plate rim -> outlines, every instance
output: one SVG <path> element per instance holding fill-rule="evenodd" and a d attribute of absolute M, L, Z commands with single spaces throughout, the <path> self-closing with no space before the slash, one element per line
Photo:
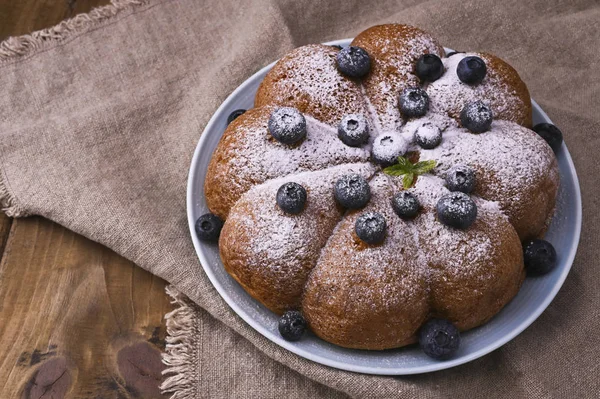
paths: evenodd
<path fill-rule="evenodd" d="M 204 271 L 213 286 L 233 311 L 257 332 L 276 345 L 280 346 L 301 357 L 321 364 L 343 370 L 360 373 L 376 375 L 407 375 L 428 373 L 450 368 L 467 363 L 490 353 L 509 342 L 531 325 L 548 307 L 562 287 L 570 271 L 578 249 L 582 225 L 582 204 L 579 180 L 572 158 L 565 143 L 562 143 L 561 152 L 573 174 L 573 183 L 576 190 L 574 198 L 576 209 L 575 234 L 564 262 L 566 266 L 552 289 L 541 304 L 512 330 L 501 338 L 479 350 L 458 358 L 423 366 L 406 368 L 382 368 L 371 366 L 362 366 L 341 362 L 306 351 L 290 342 L 282 340 L 278 341 L 264 332 L 264 326 L 249 316 L 226 291 L 210 268 L 205 265 L 210 263 L 201 250 L 202 243 L 196 237 L 194 228 L 195 220 L 193 220 L 194 194 L 192 189 L 195 175 L 200 158 L 200 152 L 208 138 L 208 134 L 218 122 L 217 116 L 230 107 L 230 103 L 248 86 L 255 76 L 270 70 L 278 60 L 276 60 L 260 69 L 245 80 L 228 96 L 214 112 L 205 127 L 195 148 L 188 174 L 186 193 L 186 210 L 189 230 L 197 256 Z M 532 98 L 532 107 L 551 123 L 551 120 L 546 113 Z M 348 45 L 353 39 L 342 39 L 322 43 L 328 45 Z M 445 48 L 447 52 L 453 49 Z"/>

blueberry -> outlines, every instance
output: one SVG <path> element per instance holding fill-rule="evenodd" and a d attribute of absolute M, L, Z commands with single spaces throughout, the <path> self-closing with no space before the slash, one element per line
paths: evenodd
<path fill-rule="evenodd" d="M 553 246 L 547 241 L 540 239 L 536 239 L 528 241 L 524 245 L 524 263 L 528 275 L 542 275 L 549 272 L 555 268 L 557 261 L 557 255 Z"/>
<path fill-rule="evenodd" d="M 363 177 L 357 174 L 343 175 L 335 184 L 334 189 L 334 196 L 338 203 L 345 208 L 350 209 L 359 209 L 364 207 L 369 202 L 371 195 L 369 184 Z"/>
<path fill-rule="evenodd" d="M 198 218 L 195 223 L 195 230 L 197 235 L 200 240 L 214 242 L 218 241 L 224 222 L 217 216 L 211 213 L 206 213 Z"/>
<path fill-rule="evenodd" d="M 416 196 L 411 193 L 407 191 L 401 191 L 392 198 L 392 207 L 394 211 L 400 218 L 405 219 L 411 219 L 415 217 L 418 213 L 420 208 L 420 204 Z"/>
<path fill-rule="evenodd" d="M 448 226 L 460 229 L 466 229 L 472 225 L 476 219 L 477 215 L 477 207 L 473 200 L 466 194 L 461 192 L 451 192 L 451 193 L 443 195 L 439 200 L 436 207 L 437 215 L 440 222 Z"/>
<path fill-rule="evenodd" d="M 417 76 L 423 82 L 432 82 L 440 78 L 444 72 L 444 66 L 441 60 L 437 55 L 433 54 L 423 54 L 418 60 L 416 65 L 415 72 Z"/>
<path fill-rule="evenodd" d="M 419 332 L 419 344 L 425 354 L 435 359 L 442 360 L 447 359 L 453 356 L 459 348 L 461 340 L 459 331 L 450 321 L 443 319 L 429 319 L 421 328 Z"/>
<path fill-rule="evenodd" d="M 279 107 L 272 113 L 268 122 L 268 130 L 273 137 L 281 143 L 290 145 L 296 143 L 304 138 L 307 133 L 307 127 L 305 118 L 300 111 L 295 108 L 287 107 Z"/>
<path fill-rule="evenodd" d="M 278 190 L 276 196 L 276 202 L 283 211 L 290 214 L 298 214 L 304 209 L 307 198 L 307 192 L 304 187 L 297 183 L 293 182 L 289 182 L 282 185 Z"/>
<path fill-rule="evenodd" d="M 408 148 L 408 143 L 398 133 L 384 133 L 375 138 L 372 147 L 372 157 L 373 161 L 383 166 L 388 166 L 396 163 L 399 156 L 403 156 L 406 152 Z"/>
<path fill-rule="evenodd" d="M 462 192 L 468 194 L 474 190 L 476 181 L 475 177 L 475 173 L 473 169 L 465 165 L 455 165 L 447 171 L 445 179 L 447 188 L 451 191 L 456 192 Z"/>
<path fill-rule="evenodd" d="M 485 62 L 479 57 L 473 56 L 469 56 L 462 59 L 459 63 L 457 67 L 457 76 L 462 82 L 470 85 L 474 85 L 482 82 L 485 77 L 487 72 L 487 68 Z"/>
<path fill-rule="evenodd" d="M 421 148 L 426 149 L 432 149 L 436 147 L 441 143 L 442 139 L 442 133 L 440 128 L 434 125 L 430 122 L 425 122 L 418 127 L 415 133 L 415 139 L 417 143 Z"/>
<path fill-rule="evenodd" d="M 555 125 L 547 123 L 539 123 L 534 126 L 533 130 L 539 135 L 548 143 L 555 153 L 559 150 L 563 141 L 563 134 Z"/>
<path fill-rule="evenodd" d="M 491 126 L 493 118 L 493 112 L 491 108 L 481 101 L 474 101 L 466 104 L 461 111 L 460 118 L 462 126 L 466 128 L 473 133 L 482 133 L 488 130 Z"/>
<path fill-rule="evenodd" d="M 337 60 L 337 68 L 343 74 L 352 78 L 359 78 L 365 76 L 370 70 L 371 63 L 369 54 L 362 48 L 355 46 L 350 46 L 341 49 L 338 53 L 336 58 Z"/>
<path fill-rule="evenodd" d="M 234 120 L 246 112 L 246 110 L 244 109 L 236 109 L 238 110 L 234 110 L 227 118 L 227 125 L 228 125 Z"/>
<path fill-rule="evenodd" d="M 279 320 L 278 325 L 278 329 L 280 334 L 285 340 L 290 341 L 298 341 L 302 336 L 306 330 L 307 324 L 302 314 L 298 311 L 288 311 L 283 314 Z"/>
<path fill-rule="evenodd" d="M 356 219 L 355 226 L 355 231 L 358 237 L 363 241 L 369 244 L 377 244 L 384 241 L 386 232 L 386 220 L 380 213 L 374 212 L 365 212 Z"/>
<path fill-rule="evenodd" d="M 338 127 L 338 138 L 345 144 L 352 147 L 358 147 L 366 143 L 369 137 L 369 130 L 366 118 L 360 114 L 350 114 L 343 117 Z"/>
<path fill-rule="evenodd" d="M 429 98 L 427 93 L 422 89 L 418 87 L 411 87 L 404 89 L 399 98 L 399 108 L 403 116 L 408 117 L 419 117 L 424 115 L 427 113 L 429 106 Z"/>

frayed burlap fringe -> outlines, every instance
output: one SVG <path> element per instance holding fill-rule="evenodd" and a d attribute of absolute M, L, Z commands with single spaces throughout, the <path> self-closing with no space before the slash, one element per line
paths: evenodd
<path fill-rule="evenodd" d="M 168 367 L 162 373 L 167 377 L 160 387 L 163 393 L 172 393 L 171 399 L 196 399 L 196 384 L 198 380 L 197 371 L 197 360 L 196 343 L 199 335 L 196 329 L 198 319 L 196 306 L 173 286 L 166 286 L 166 292 L 172 299 L 171 303 L 175 304 L 176 309 L 165 315 L 167 334 L 165 351 L 162 356 L 163 363 Z"/>
<path fill-rule="evenodd" d="M 121 11 L 128 8 L 145 4 L 149 1 L 147 0 L 112 0 L 111 4 L 96 8 L 85 14 L 80 14 L 70 19 L 64 21 L 53 27 L 17 37 L 11 37 L 0 43 L 0 63 L 6 62 L 21 57 L 29 55 L 37 51 L 47 48 L 76 34 L 82 33 L 117 15 Z"/>
<path fill-rule="evenodd" d="M 9 217 L 23 217 L 28 216 L 28 213 L 19 205 L 14 197 L 11 193 L 7 186 L 6 177 L 3 172 L 0 176 L 0 206 L 2 211 Z"/>

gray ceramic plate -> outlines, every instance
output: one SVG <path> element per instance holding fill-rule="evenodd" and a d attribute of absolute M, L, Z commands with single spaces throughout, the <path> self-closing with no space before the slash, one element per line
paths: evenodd
<path fill-rule="evenodd" d="M 203 191 L 204 180 L 210 158 L 226 126 L 227 115 L 235 109 L 252 107 L 255 93 L 260 83 L 273 64 L 257 72 L 236 89 L 223 103 L 215 113 L 207 125 L 196 148 L 190 168 L 187 195 L 187 211 L 191 236 L 200 261 L 207 275 L 219 293 L 236 313 L 257 331 L 277 344 L 305 358 L 333 367 L 356 372 L 387 375 L 417 374 L 449 368 L 478 358 L 496 349 L 515 337 L 536 320 L 553 299 L 562 285 L 570 269 L 576 253 L 581 228 L 582 210 L 579 184 L 574 166 L 567 148 L 564 144 L 558 154 L 561 182 L 557 207 L 557 211 L 546 237 L 556 248 L 559 260 L 558 267 L 546 276 L 527 279 L 518 294 L 502 311 L 486 324 L 463 334 L 461 348 L 453 359 L 445 361 L 436 361 L 429 358 L 416 346 L 387 351 L 369 351 L 345 349 L 328 343 L 310 333 L 298 342 L 288 342 L 282 339 L 277 330 L 277 316 L 249 296 L 225 271 L 220 259 L 217 245 L 206 244 L 197 239 L 194 230 L 194 222 L 201 215 L 208 212 Z M 533 102 L 533 123 L 551 122 L 543 110 Z M 351 39 L 326 43 L 347 46 Z"/>

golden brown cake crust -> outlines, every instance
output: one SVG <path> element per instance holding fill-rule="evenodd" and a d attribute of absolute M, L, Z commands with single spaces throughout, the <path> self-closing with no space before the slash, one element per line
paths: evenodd
<path fill-rule="evenodd" d="M 418 232 L 418 248 L 426 255 L 428 272 L 430 317 L 444 318 L 451 321 L 461 330 L 467 330 L 478 326 L 489 320 L 516 295 L 525 277 L 521 242 L 515 230 L 496 204 L 477 199 L 478 213 L 475 223 L 466 230 L 453 229 L 443 225 L 437 220 L 435 206 L 440 196 L 449 191 L 442 186 L 437 184 L 430 178 L 420 178 L 416 185 L 411 191 L 421 199 L 423 210 L 414 221 L 415 228 Z"/>
<path fill-rule="evenodd" d="M 462 128 L 450 127 L 444 133 L 446 138 L 440 146 L 432 150 L 420 150 L 420 160 L 437 160 L 437 166 L 434 173 L 443 178 L 450 167 L 459 164 L 467 165 L 475 170 L 476 178 L 476 186 L 473 194 L 484 199 L 498 202 L 500 207 L 507 216 L 522 240 L 538 237 L 544 232 L 548 216 L 553 214 L 559 183 L 558 164 L 552 150 L 539 135 L 528 129 L 507 121 L 494 121 L 489 132 L 477 135 L 466 133 Z"/>
<path fill-rule="evenodd" d="M 333 233 L 306 285 L 302 305 L 302 310 L 313 332 L 325 340 L 344 347 L 376 350 L 402 346 L 414 342 L 415 333 L 428 316 L 428 304 L 429 290 L 425 268 L 421 259 L 415 255 L 415 243 L 411 226 L 394 215 L 389 199 L 395 193 L 386 176 L 380 175 L 371 182 L 372 199 L 364 211 L 376 211 L 384 215 L 388 224 L 386 241 L 380 245 L 367 245 L 357 237 L 354 228 L 356 220 L 363 211 L 355 211 L 346 216 Z"/>
<path fill-rule="evenodd" d="M 312 330 L 321 338 L 344 347 L 368 349 L 384 349 L 402 346 L 415 341 L 417 330 L 428 317 L 440 317 L 450 320 L 461 330 L 467 330 L 485 323 L 514 297 L 522 284 L 525 275 L 520 241 L 515 231 L 495 204 L 480 202 L 478 217 L 474 225 L 464 231 L 453 229 L 443 225 L 436 220 L 435 205 L 438 199 L 449 191 L 435 178 L 422 176 L 411 190 L 422 202 L 423 208 L 418 217 L 410 221 L 404 221 L 394 215 L 389 198 L 395 193 L 404 189 L 398 179 L 379 175 L 371 183 L 373 197 L 365 211 L 375 210 L 383 215 L 388 223 L 386 240 L 380 245 L 365 245 L 354 233 L 354 223 L 362 211 L 349 214 L 338 226 L 329 240 L 306 285 L 302 305 L 302 310 Z"/>
<path fill-rule="evenodd" d="M 363 148 L 352 148 L 345 145 L 338 139 L 336 129 L 321 123 L 307 116 L 307 137 L 301 142 L 293 146 L 287 146 L 276 141 L 268 131 L 268 120 L 275 107 L 267 106 L 251 109 L 233 121 L 227 128 L 209 163 L 204 188 L 208 206 L 211 212 L 226 220 L 231 208 L 245 192 L 252 187 L 268 180 L 300 172 L 323 169 L 334 165 L 367 161 L 370 153 Z"/>
<path fill-rule="evenodd" d="M 204 187 L 204 191 L 210 211 L 223 219 L 227 218 L 230 209 L 244 192 L 257 183 L 253 176 L 240 176 L 234 160 L 237 152 L 243 148 L 248 132 L 259 132 L 266 135 L 266 123 L 273 109 L 267 108 L 254 108 L 249 110 L 244 114 L 233 121 L 226 129 L 209 163 Z"/>
<path fill-rule="evenodd" d="M 363 48 L 368 52 L 372 60 L 370 72 L 363 82 L 366 96 L 374 109 L 373 116 L 380 130 L 396 130 L 402 123 L 402 118 L 398 109 L 398 96 L 405 88 L 419 85 L 419 79 L 414 72 L 414 66 L 421 55 L 430 53 L 443 57 L 444 49 L 434 38 L 420 29 L 411 26 L 398 24 L 387 24 L 372 27 L 362 32 L 352 41 L 351 45 Z"/>
<path fill-rule="evenodd" d="M 279 60 L 269 72 L 260 85 L 255 97 L 255 107 L 269 105 L 294 107 L 320 121 L 336 126 L 347 113 L 366 113 L 365 103 L 362 96 L 359 82 L 343 75 L 337 71 L 336 62 L 336 56 L 339 50 L 335 47 L 317 44 L 297 48 Z"/>
<path fill-rule="evenodd" d="M 528 89 L 514 68 L 498 57 L 487 53 L 459 53 L 443 60 L 446 71 L 441 78 L 427 85 L 426 90 L 431 99 L 430 110 L 433 112 L 447 115 L 458 121 L 460 120 L 460 112 L 467 102 L 480 100 L 489 105 L 493 110 L 495 119 L 511 121 L 531 129 L 532 123 L 532 109 L 531 100 Z M 487 67 L 487 74 L 482 82 L 473 86 L 467 85 L 461 82 L 456 74 L 456 69 L 459 62 L 467 56 L 476 56 L 483 59 Z"/>
<path fill-rule="evenodd" d="M 523 82 L 518 73 L 512 66 L 495 55 L 487 53 L 478 53 L 481 58 L 490 66 L 490 79 L 497 79 L 502 82 L 508 87 L 512 89 L 511 95 L 519 99 L 515 103 L 519 102 L 521 106 L 517 107 L 508 107 L 504 109 L 500 109 L 496 108 L 496 119 L 509 120 L 528 128 L 532 128 L 532 105 L 529 91 L 525 83 Z M 492 97 L 491 101 L 493 105 L 498 99 Z"/>
<path fill-rule="evenodd" d="M 272 180 L 254 188 L 244 194 L 234 207 L 221 233 L 219 246 L 222 260 L 226 270 L 245 288 L 247 292 L 273 311 L 280 314 L 287 310 L 300 308 L 300 300 L 308 274 L 315 264 L 323 247 L 343 214 L 343 210 L 336 204 L 331 188 L 337 179 L 346 174 L 356 173 L 367 179 L 372 175 L 374 167 L 369 163 L 336 166 L 321 171 L 300 173 L 290 177 Z M 307 203 L 302 213 L 297 215 L 286 214 L 276 204 L 275 197 L 280 185 L 290 181 L 300 184 L 307 190 Z"/>

